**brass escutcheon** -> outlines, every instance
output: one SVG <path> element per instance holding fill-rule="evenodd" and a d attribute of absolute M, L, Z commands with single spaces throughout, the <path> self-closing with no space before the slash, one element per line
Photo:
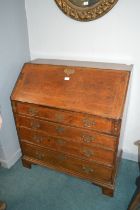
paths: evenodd
<path fill-rule="evenodd" d="M 95 141 L 95 137 L 87 135 L 83 135 L 83 137 L 82 138 L 85 143 L 90 143 L 94 141 Z"/>
<path fill-rule="evenodd" d="M 83 166 L 82 168 L 84 172 L 88 174 L 94 172 L 94 170 L 88 166 Z"/>
<path fill-rule="evenodd" d="M 83 119 L 84 127 L 91 127 L 96 125 L 96 122 L 92 121 L 87 118 L 85 118 Z"/>
<path fill-rule="evenodd" d="M 70 68 L 66 68 L 65 70 L 64 68 L 64 73 L 66 73 L 68 77 L 72 74 L 76 73 L 75 72 L 75 70 Z"/>
<path fill-rule="evenodd" d="M 34 107 L 29 107 L 28 112 L 30 115 L 35 116 L 37 114 L 38 110 Z"/>
<path fill-rule="evenodd" d="M 50 143 L 52 139 L 49 135 L 47 138 L 48 143 L 49 141 Z"/>

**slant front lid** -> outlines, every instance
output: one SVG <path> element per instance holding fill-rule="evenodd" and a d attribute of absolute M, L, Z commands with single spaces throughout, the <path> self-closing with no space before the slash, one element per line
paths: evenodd
<path fill-rule="evenodd" d="M 122 113 L 124 105 L 130 72 L 129 71 L 113 70 L 106 70 L 90 68 L 80 67 L 71 67 L 54 65 L 40 64 L 33 64 L 29 63 L 24 65 L 23 69 L 12 95 L 12 100 L 37 104 L 64 109 L 87 113 L 104 117 L 113 118 L 118 119 L 122 117 Z"/>

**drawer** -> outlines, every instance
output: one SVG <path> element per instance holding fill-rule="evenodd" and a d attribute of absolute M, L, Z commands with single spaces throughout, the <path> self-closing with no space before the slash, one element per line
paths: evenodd
<path fill-rule="evenodd" d="M 59 124 L 60 123 L 55 123 L 47 121 L 41 120 L 36 119 L 18 115 L 15 116 L 16 122 L 18 127 L 24 127 L 29 128 L 36 131 L 44 132 L 46 135 L 51 136 L 62 138 L 70 139 L 70 141 L 75 142 L 84 143 L 88 145 L 91 145 L 96 144 L 108 149 L 115 151 L 116 149 L 117 139 L 118 138 L 110 135 L 103 134 L 93 131 L 89 131 L 89 130 L 72 127 Z"/>
<path fill-rule="evenodd" d="M 74 155 L 74 156 L 93 161 L 101 162 L 101 163 L 109 165 L 113 165 L 115 154 L 112 150 L 107 150 L 98 146 L 95 145 L 97 144 L 91 143 L 90 145 L 84 142 L 76 141 L 71 141 L 70 139 L 54 137 L 53 136 L 49 136 L 42 132 L 34 131 L 31 130 L 23 127 L 20 127 L 19 130 L 19 135 L 22 140 L 27 142 L 28 141 L 31 143 L 41 146 L 49 148 L 52 150 L 63 152 L 66 154 Z"/>
<path fill-rule="evenodd" d="M 45 119 L 50 121 L 62 123 L 68 125 L 94 130 L 106 133 L 115 135 L 119 135 L 120 127 L 120 121 L 118 121 L 116 122 L 110 119 L 99 117 L 87 114 L 73 112 L 71 111 L 62 110 L 58 109 L 45 107 L 31 104 L 25 103 L 16 102 L 16 106 L 14 106 L 14 110 L 16 113 L 21 114 L 28 116 L 32 116 L 37 117 L 41 119 Z"/>
<path fill-rule="evenodd" d="M 59 152 L 53 151 L 47 149 L 43 149 L 29 144 L 25 143 L 22 142 L 22 150 L 24 158 L 26 156 L 29 158 L 36 160 L 38 160 L 48 166 L 48 167 L 57 169 L 62 171 L 81 176 L 94 181 L 94 179 L 100 179 L 109 182 L 111 182 L 112 172 L 112 168 L 102 165 L 95 163 L 90 162 L 69 156 Z"/>

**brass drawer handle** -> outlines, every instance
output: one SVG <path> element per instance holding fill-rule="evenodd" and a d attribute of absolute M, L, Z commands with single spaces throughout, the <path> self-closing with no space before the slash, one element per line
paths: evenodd
<path fill-rule="evenodd" d="M 43 141 L 43 137 L 42 136 L 34 135 L 33 138 L 34 141 L 38 143 L 41 143 Z"/>
<path fill-rule="evenodd" d="M 58 139 L 56 140 L 57 144 L 58 144 L 62 146 L 63 145 L 66 143 L 65 140 L 61 139 Z"/>
<path fill-rule="evenodd" d="M 60 134 L 64 132 L 65 128 L 61 127 L 62 126 L 57 126 L 56 129 L 56 131 Z"/>
<path fill-rule="evenodd" d="M 36 129 L 40 128 L 40 126 L 39 122 L 35 121 L 32 121 L 31 124 L 31 128 Z"/>
<path fill-rule="evenodd" d="M 88 149 L 84 149 L 83 152 L 86 157 L 90 157 L 94 155 L 94 152 L 92 150 Z"/>
<path fill-rule="evenodd" d="M 36 151 L 35 155 L 37 159 L 42 160 L 44 160 L 45 155 L 43 153 Z"/>
<path fill-rule="evenodd" d="M 87 166 L 83 166 L 82 169 L 86 174 L 93 173 L 95 171 L 93 169 Z"/>
<path fill-rule="evenodd" d="M 35 116 L 37 114 L 38 110 L 34 107 L 30 107 L 28 110 L 28 114 L 33 115 L 31 116 Z"/>
<path fill-rule="evenodd" d="M 85 127 L 91 127 L 96 125 L 96 122 L 92 121 L 87 118 L 83 119 L 84 128 Z"/>
<path fill-rule="evenodd" d="M 95 141 L 95 137 L 87 135 L 83 135 L 83 137 L 82 138 L 85 143 L 90 143 L 94 141 Z"/>
<path fill-rule="evenodd" d="M 69 78 L 70 75 L 75 73 L 75 70 L 71 68 L 66 68 L 65 70 L 64 68 L 64 72 Z"/>

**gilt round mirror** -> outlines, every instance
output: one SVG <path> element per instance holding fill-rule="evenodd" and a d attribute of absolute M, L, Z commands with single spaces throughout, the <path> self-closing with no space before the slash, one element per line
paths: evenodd
<path fill-rule="evenodd" d="M 115 4 L 116 4 L 118 0 L 55 0 L 55 1 L 61 10 L 68 16 L 76 20 L 81 21 L 87 21 L 94 20 L 104 15 L 112 9 Z"/>

